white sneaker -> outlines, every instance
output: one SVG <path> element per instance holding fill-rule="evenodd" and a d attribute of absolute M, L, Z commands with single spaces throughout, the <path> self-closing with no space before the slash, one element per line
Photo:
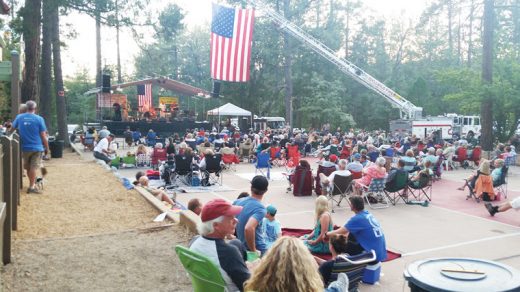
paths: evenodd
<path fill-rule="evenodd" d="M 348 276 L 344 273 L 339 273 L 336 281 L 333 282 L 329 284 L 328 288 L 330 289 L 334 289 L 339 292 L 348 292 L 349 288 L 349 281 Z"/>

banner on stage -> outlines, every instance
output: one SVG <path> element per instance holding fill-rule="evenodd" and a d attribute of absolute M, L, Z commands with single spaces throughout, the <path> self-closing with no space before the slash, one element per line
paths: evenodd
<path fill-rule="evenodd" d="M 116 103 L 120 105 L 122 107 L 126 107 L 127 103 L 127 95 L 123 94 L 98 93 L 98 99 L 97 101 L 98 107 L 103 108 L 111 108 Z"/>
<path fill-rule="evenodd" d="M 179 98 L 177 97 L 159 97 L 159 104 L 169 105 L 172 107 L 178 107 L 179 102 Z"/>

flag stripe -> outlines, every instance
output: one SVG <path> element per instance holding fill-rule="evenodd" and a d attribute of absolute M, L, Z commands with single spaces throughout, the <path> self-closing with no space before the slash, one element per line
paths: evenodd
<path fill-rule="evenodd" d="M 142 108 L 145 107 L 149 109 L 152 105 L 152 84 L 145 84 L 144 87 L 144 94 L 139 94 L 139 90 L 140 91 L 138 88 L 138 106 Z"/>

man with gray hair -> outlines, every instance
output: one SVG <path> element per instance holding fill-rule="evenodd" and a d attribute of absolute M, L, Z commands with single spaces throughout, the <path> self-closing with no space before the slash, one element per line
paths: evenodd
<path fill-rule="evenodd" d="M 14 121 L 13 124 L 12 130 L 17 129 L 20 136 L 23 156 L 24 168 L 27 172 L 29 180 L 29 187 L 26 193 L 41 193 L 35 186 L 37 169 L 41 168 L 41 160 L 43 151 L 47 155 L 49 149 L 45 123 L 43 118 L 35 113 L 37 105 L 34 101 L 31 100 L 26 102 L 27 112 L 19 114 Z"/>
<path fill-rule="evenodd" d="M 328 176 L 322 173 L 318 174 L 320 175 L 320 182 L 322 185 L 322 195 L 326 195 L 331 188 L 334 181 L 334 177 L 337 175 L 340 176 L 344 176 L 346 177 L 351 175 L 350 171 L 346 169 L 347 165 L 347 160 L 343 159 L 341 159 L 338 163 L 338 165 L 339 169 L 333 172 Z"/>
<path fill-rule="evenodd" d="M 243 291 L 243 285 L 250 277 L 250 272 L 245 262 L 246 256 L 245 248 L 239 240 L 233 240 L 226 242 L 225 238 L 234 233 L 237 222 L 236 216 L 244 209 L 240 206 L 235 206 L 222 199 L 215 199 L 205 204 L 200 214 L 201 220 L 198 229 L 200 236 L 194 240 L 189 249 L 197 252 L 207 257 L 216 264 L 220 271 L 224 280 L 227 285 L 226 291 Z"/>

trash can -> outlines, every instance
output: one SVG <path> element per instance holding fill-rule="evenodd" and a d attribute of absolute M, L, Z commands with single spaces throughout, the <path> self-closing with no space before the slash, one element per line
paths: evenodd
<path fill-rule="evenodd" d="M 62 158 L 63 154 L 64 141 L 62 140 L 53 140 L 49 139 L 49 146 L 50 150 L 51 158 Z"/>

